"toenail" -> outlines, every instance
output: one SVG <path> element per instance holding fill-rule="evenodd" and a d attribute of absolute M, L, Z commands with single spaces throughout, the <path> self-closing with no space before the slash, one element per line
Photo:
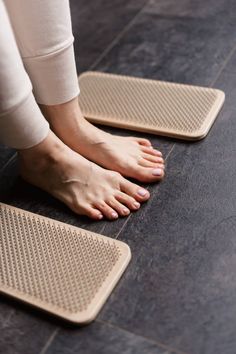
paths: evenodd
<path fill-rule="evenodd" d="M 130 213 L 129 209 L 125 208 L 123 208 L 123 212 L 126 214 L 129 214 Z"/>
<path fill-rule="evenodd" d="M 136 202 L 133 203 L 133 204 L 135 208 L 139 208 L 140 207 L 140 203 Z"/>
<path fill-rule="evenodd" d="M 112 212 L 111 216 L 114 218 L 118 218 L 118 214 L 114 212 Z"/>
<path fill-rule="evenodd" d="M 139 189 L 137 193 L 141 196 L 143 197 L 147 195 L 147 191 L 144 189 L 140 189 L 140 191 Z"/>
<path fill-rule="evenodd" d="M 163 170 L 159 168 L 155 169 L 152 171 L 153 176 L 161 176 L 163 174 Z"/>
<path fill-rule="evenodd" d="M 101 213 L 99 216 L 98 214 L 98 219 L 100 219 L 100 221 L 103 217 L 103 215 Z"/>

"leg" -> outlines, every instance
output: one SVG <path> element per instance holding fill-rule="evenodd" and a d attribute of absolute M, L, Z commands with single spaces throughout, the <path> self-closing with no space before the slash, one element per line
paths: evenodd
<path fill-rule="evenodd" d="M 42 104 L 49 105 L 60 104 L 78 96 L 79 90 L 74 56 L 73 41 L 69 4 L 69 0 L 4 0 L 11 20 L 16 39 L 24 65 L 33 85 L 33 91 L 37 102 Z"/>
<path fill-rule="evenodd" d="M 28 76 L 24 69 L 15 40 L 5 7 L 3 2 L 0 0 L 0 31 L 1 35 L 0 46 L 0 140 L 7 145 L 19 149 L 26 149 L 41 142 L 47 136 L 49 129 L 49 125 L 41 113 L 32 93 L 32 86 Z"/>
<path fill-rule="evenodd" d="M 126 176 L 135 178 L 143 182 L 152 182 L 162 179 L 164 175 L 164 163 L 161 153 L 151 148 L 149 143 L 146 139 L 115 137 L 96 128 L 86 121 L 81 114 L 77 98 L 79 91 L 72 43 L 73 41 L 69 5 L 68 0 L 32 0 L 6 0 L 7 5 L 11 16 L 14 20 L 14 27 L 24 63 L 32 81 L 36 98 L 45 116 L 49 121 L 52 128 L 59 138 L 74 150 L 93 161 L 106 168 L 117 171 Z"/>
<path fill-rule="evenodd" d="M 31 83 L 24 69 L 4 5 L 0 0 L 0 33 L 5 34 L 0 43 L 0 138 L 5 144 L 18 148 L 21 174 L 27 181 L 47 191 L 62 201 L 78 214 L 83 214 L 95 219 L 100 219 L 104 216 L 110 219 L 115 219 L 120 215 L 128 215 L 130 211 L 138 209 L 141 202 L 149 199 L 149 192 L 126 180 L 120 174 L 105 170 L 94 164 L 73 151 L 51 132 L 47 123 L 37 105 L 33 95 Z"/>

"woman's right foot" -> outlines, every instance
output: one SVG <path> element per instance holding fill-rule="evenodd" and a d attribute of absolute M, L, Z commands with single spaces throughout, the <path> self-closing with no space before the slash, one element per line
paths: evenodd
<path fill-rule="evenodd" d="M 50 106 L 41 105 L 42 112 L 49 122 L 52 129 L 59 138 L 69 147 L 91 161 L 107 169 L 118 172 L 125 177 L 129 177 L 145 183 L 156 182 L 162 180 L 164 176 L 165 165 L 161 152 L 153 148 L 150 141 L 142 138 L 115 136 L 107 133 L 99 129 L 87 121 L 83 116 L 78 103 L 78 97 L 68 102 L 62 104 Z"/>
<path fill-rule="evenodd" d="M 23 178 L 28 182 L 46 191 L 63 202 L 71 209 L 78 214 L 82 215 L 86 215 L 92 219 L 99 220 L 105 217 L 111 220 L 117 219 L 120 216 L 128 216 L 130 212 L 139 209 L 141 203 L 149 199 L 150 196 L 148 191 L 129 181 L 116 172 L 106 170 L 91 162 L 69 148 L 63 143 L 50 131 L 48 137 L 41 143 L 29 149 L 19 151 L 20 170 Z"/>

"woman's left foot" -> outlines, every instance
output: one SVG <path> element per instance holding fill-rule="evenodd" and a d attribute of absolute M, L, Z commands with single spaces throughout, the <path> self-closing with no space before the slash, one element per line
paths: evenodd
<path fill-rule="evenodd" d="M 134 178 L 142 182 L 154 182 L 160 180 L 164 177 L 164 161 L 161 152 L 153 148 L 149 140 L 141 138 L 114 136 L 97 128 L 84 119 L 79 107 L 77 98 L 65 104 L 54 106 L 41 106 L 42 111 L 52 127 L 51 128 L 60 139 L 73 150 L 79 153 L 88 159 L 108 169 L 119 172 L 124 176 Z"/>

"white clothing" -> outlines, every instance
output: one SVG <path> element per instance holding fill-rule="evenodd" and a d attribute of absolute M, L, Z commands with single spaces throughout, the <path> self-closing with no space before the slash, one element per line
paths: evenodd
<path fill-rule="evenodd" d="M 19 149 L 29 148 L 41 142 L 48 135 L 49 127 L 37 104 L 53 105 L 63 103 L 71 100 L 79 94 L 79 89 L 75 63 L 73 43 L 74 39 L 72 33 L 69 0 L 0 0 L 0 141 L 9 146 Z"/>

